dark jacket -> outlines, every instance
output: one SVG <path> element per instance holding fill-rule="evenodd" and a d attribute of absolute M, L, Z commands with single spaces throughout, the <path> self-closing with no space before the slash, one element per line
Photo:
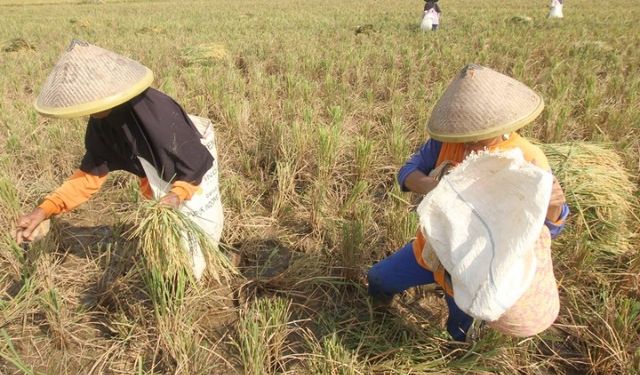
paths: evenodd
<path fill-rule="evenodd" d="M 206 172 L 212 167 L 213 158 L 206 148 L 200 143 L 201 136 L 184 111 L 173 99 L 157 90 L 150 88 L 133 99 L 113 109 L 106 118 L 99 119 L 91 117 L 88 123 L 85 138 L 86 153 L 82 160 L 80 169 L 89 174 L 102 176 L 112 171 L 123 170 L 130 172 L 140 177 L 146 176 L 138 157 L 142 157 L 153 165 L 164 181 L 184 181 L 198 186 Z"/>

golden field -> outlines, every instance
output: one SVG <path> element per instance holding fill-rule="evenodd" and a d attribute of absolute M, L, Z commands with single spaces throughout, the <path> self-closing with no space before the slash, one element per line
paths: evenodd
<path fill-rule="evenodd" d="M 435 34 L 418 30 L 423 2 L 418 0 L 306 1 L 0 1 L 0 222 L 5 227 L 0 244 L 0 374 L 461 374 L 635 374 L 640 372 L 640 269 L 637 192 L 640 146 L 640 5 L 636 0 L 587 1 L 567 0 L 564 20 L 547 20 L 547 1 L 497 0 L 443 0 L 441 27 Z M 443 299 L 427 287 L 402 294 L 388 313 L 373 309 L 366 295 L 366 269 L 411 239 L 417 224 L 410 194 L 401 192 L 394 179 L 398 169 L 426 139 L 425 125 L 433 106 L 454 74 L 467 63 L 483 64 L 521 80 L 542 94 L 547 108 L 523 134 L 543 144 L 562 183 L 573 213 L 552 251 L 561 295 L 561 314 L 554 326 L 537 337 L 515 340 L 487 329 L 475 344 L 450 343 L 443 322 L 447 315 Z M 190 113 L 212 119 L 216 126 L 225 221 L 222 246 L 243 253 L 242 273 L 228 285 L 210 278 L 186 291 L 183 304 L 173 314 L 157 315 L 139 269 L 140 257 L 122 238 L 124 219 L 140 202 L 136 178 L 115 172 L 99 194 L 75 211 L 55 218 L 52 233 L 25 254 L 8 235 L 18 215 L 29 210 L 74 171 L 83 155 L 84 119 L 58 120 L 38 116 L 32 104 L 51 67 L 72 38 L 82 39 L 141 61 L 155 72 L 154 86 L 175 98 Z M 575 142 L 597 148 L 585 157 L 572 154 Z"/>

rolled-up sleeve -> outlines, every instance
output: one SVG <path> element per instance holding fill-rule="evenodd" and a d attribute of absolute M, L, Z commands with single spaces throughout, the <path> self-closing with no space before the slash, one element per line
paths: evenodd
<path fill-rule="evenodd" d="M 442 144 L 441 142 L 433 140 L 429 140 L 424 144 L 423 144 L 417 152 L 412 155 L 412 156 L 399 171 L 397 178 L 402 191 L 409 191 L 404 184 L 408 175 L 417 170 L 427 174 L 434 168 L 440 152 Z"/>

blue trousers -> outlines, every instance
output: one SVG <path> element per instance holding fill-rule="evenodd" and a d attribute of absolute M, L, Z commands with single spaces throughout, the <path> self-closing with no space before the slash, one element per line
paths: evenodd
<path fill-rule="evenodd" d="M 430 284 L 435 282 L 433 273 L 418 264 L 413 251 L 413 242 L 409 242 L 397 252 L 377 263 L 368 271 L 368 292 L 371 297 L 389 297 L 415 286 Z M 465 341 L 467 333 L 474 319 L 459 309 L 452 297 L 448 295 L 445 297 L 449 312 L 447 323 L 447 330 L 454 340 L 461 341 Z"/>

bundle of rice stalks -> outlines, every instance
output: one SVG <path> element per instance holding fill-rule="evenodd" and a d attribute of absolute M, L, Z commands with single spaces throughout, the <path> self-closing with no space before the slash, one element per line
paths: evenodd
<path fill-rule="evenodd" d="M 165 29 L 161 27 L 157 26 L 153 26 L 149 27 L 143 27 L 136 30 L 136 33 L 143 34 L 157 34 L 164 33 Z"/>
<path fill-rule="evenodd" d="M 221 44 L 203 44 L 187 48 L 182 51 L 182 59 L 186 65 L 211 65 L 218 61 L 221 61 L 227 58 L 228 54 L 226 48 Z"/>
<path fill-rule="evenodd" d="M 2 52 L 14 52 L 30 50 L 35 50 L 34 46 L 26 40 L 22 38 L 14 38 L 3 43 Z"/>
<path fill-rule="evenodd" d="M 571 45 L 571 49 L 570 51 L 572 54 L 580 52 L 586 52 L 590 51 L 595 52 L 608 52 L 613 50 L 610 44 L 606 43 L 605 41 L 597 40 L 586 40 L 584 41 L 579 41 L 575 42 Z"/>
<path fill-rule="evenodd" d="M 510 18 L 509 21 L 514 24 L 521 24 L 528 25 L 533 23 L 533 21 L 532 17 L 524 15 L 518 15 Z"/>
<path fill-rule="evenodd" d="M 550 161 L 552 169 L 563 187 L 567 201 L 572 211 L 571 222 L 567 229 L 567 234 L 560 237 L 560 241 L 565 241 L 565 237 L 576 241 L 577 250 L 584 251 L 584 255 L 619 255 L 630 251 L 630 240 L 633 234 L 629 227 L 638 220 L 634 213 L 637 206 L 631 175 L 625 170 L 620 156 L 614 151 L 601 144 L 575 142 L 569 143 L 540 145 Z"/>
<path fill-rule="evenodd" d="M 185 297 L 185 291 L 188 286 L 195 285 L 196 281 L 192 271 L 192 255 L 198 245 L 204 256 L 208 265 L 207 270 L 218 282 L 227 281 L 237 272 L 227 257 L 199 226 L 183 213 L 154 201 L 146 201 L 141 203 L 136 211 L 131 214 L 127 220 L 134 228 L 128 232 L 129 239 L 135 241 L 142 256 L 142 275 L 147 286 L 149 295 L 158 313 L 165 313 L 180 305 Z"/>
<path fill-rule="evenodd" d="M 362 25 L 359 25 L 355 27 L 354 32 L 356 35 L 361 34 L 365 34 L 369 35 L 370 33 L 375 31 L 373 25 L 371 24 L 366 24 Z"/>
<path fill-rule="evenodd" d="M 84 29 L 85 29 L 92 25 L 91 24 L 87 19 L 80 18 L 80 19 L 73 18 L 69 20 L 69 23 L 77 26 Z"/>

